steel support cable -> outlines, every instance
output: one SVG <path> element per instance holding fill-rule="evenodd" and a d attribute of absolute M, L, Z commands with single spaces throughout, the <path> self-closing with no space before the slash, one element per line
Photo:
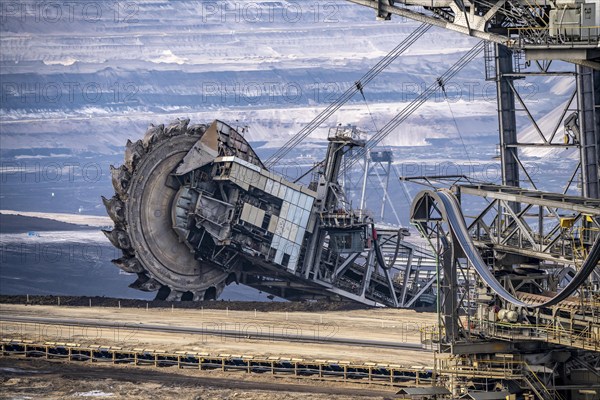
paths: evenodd
<path fill-rule="evenodd" d="M 400 219 L 392 202 L 388 192 L 387 188 L 384 184 L 379 174 L 376 174 L 379 182 L 383 190 L 384 194 L 384 203 L 388 202 L 393 213 L 396 218 L 398 225 L 402 226 Z M 363 98 L 365 105 L 370 116 L 374 127 L 376 132 L 379 131 L 375 120 L 371 112 L 367 100 L 361 87 L 360 92 Z M 388 172 L 387 170 L 387 174 L 391 174 L 391 163 Z M 383 214 L 382 216 L 382 223 L 383 221 Z M 364 160 L 367 162 L 369 161 Z M 389 176 L 388 179 L 389 182 Z"/>
<path fill-rule="evenodd" d="M 568 297 L 581 286 L 598 265 L 600 261 L 600 234 L 596 239 L 588 255 L 581 268 L 569 283 L 557 295 L 542 303 L 532 304 L 524 302 L 518 299 L 505 289 L 495 277 L 483 259 L 474 244 L 470 236 L 459 204 L 454 194 L 447 190 L 434 191 L 426 191 L 425 193 L 440 201 L 443 208 L 443 213 L 449 225 L 454 238 L 456 239 L 466 258 L 475 268 L 477 273 L 494 292 L 504 299 L 515 305 L 523 307 L 535 308 L 552 306 L 557 304 Z"/>
<path fill-rule="evenodd" d="M 316 117 L 304 127 L 270 157 L 266 160 L 265 165 L 269 168 L 275 165 L 303 140 L 307 137 L 327 119 L 373 79 L 399 56 L 404 52 L 418 39 L 431 28 L 431 25 L 423 23 L 397 46 L 365 74 L 356 84 L 349 88 L 337 99 L 332 103 Z"/>
<path fill-rule="evenodd" d="M 412 203 L 413 199 L 413 196 L 411 196 L 406 185 L 406 182 L 402 177 L 398 171 L 398 170 L 396 166 L 392 164 L 393 169 L 394 173 L 398 179 L 402 184 L 403 192 L 408 204 Z"/>
<path fill-rule="evenodd" d="M 453 77 L 483 50 L 485 42 L 481 41 L 462 57 L 449 69 L 422 93 L 408 105 L 369 140 L 364 148 L 360 149 L 355 153 L 347 164 L 341 168 L 340 173 L 346 172 L 346 168 L 350 168 L 360 159 L 364 157 L 366 151 L 376 146 L 415 111 L 436 92 L 440 86 L 440 82 L 446 82 Z M 322 161 L 314 166 L 299 178 L 294 181 L 296 183 L 298 182 L 309 173 L 313 171 L 325 161 Z M 268 159 L 266 164 L 268 165 Z"/>
<path fill-rule="evenodd" d="M 410 103 L 398 114 L 391 120 L 366 143 L 365 147 L 358 150 L 352 157 L 340 170 L 340 174 L 345 172 L 347 168 L 351 168 L 359 159 L 364 158 L 367 149 L 371 149 L 376 146 L 386 137 L 434 94 L 440 86 L 440 82 L 446 82 L 453 77 L 478 55 L 482 52 L 486 41 L 482 40 L 461 58 L 419 96 Z M 325 162 L 323 160 L 293 182 L 296 183 L 315 169 Z M 266 163 L 270 167 L 268 159 Z"/>
<path fill-rule="evenodd" d="M 463 137 L 458 124 L 456 118 L 452 109 L 444 86 L 442 82 L 440 85 L 449 110 L 453 120 L 456 129 L 460 139 L 462 145 L 469 162 L 473 164 L 468 150 L 463 139 Z"/>
<path fill-rule="evenodd" d="M 345 168 L 350 168 L 364 155 L 367 149 L 371 149 L 376 146 L 392 132 L 396 128 L 410 116 L 440 88 L 440 82 L 446 83 L 451 79 L 467 65 L 471 61 L 480 54 L 483 50 L 485 42 L 482 40 L 464 55 L 441 76 L 423 92 L 375 134 L 367 143 L 364 148 L 359 149 L 352 157 L 354 157 L 346 164 Z"/>

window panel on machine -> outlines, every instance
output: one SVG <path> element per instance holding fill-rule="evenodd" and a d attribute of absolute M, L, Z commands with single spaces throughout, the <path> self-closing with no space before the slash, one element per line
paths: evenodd
<path fill-rule="evenodd" d="M 293 183 L 282 181 L 280 177 L 246 162 L 236 157 L 229 156 L 216 159 L 217 163 L 221 162 L 220 169 L 220 179 L 230 181 L 245 190 L 255 189 L 249 192 L 257 197 L 253 201 L 244 203 L 240 216 L 240 220 L 247 224 L 257 227 L 271 234 L 265 234 L 268 249 L 262 252 L 273 262 L 293 272 L 296 270 L 302 242 L 310 220 L 310 213 L 316 194 L 309 190 Z M 256 190 L 266 194 L 263 196 L 256 194 Z"/>

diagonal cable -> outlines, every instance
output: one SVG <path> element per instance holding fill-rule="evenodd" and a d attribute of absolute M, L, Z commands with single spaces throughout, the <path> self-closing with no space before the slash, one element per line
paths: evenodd
<path fill-rule="evenodd" d="M 303 140 L 307 137 L 350 99 L 373 79 L 399 56 L 404 52 L 419 38 L 430 29 L 431 25 L 426 24 L 422 24 L 364 75 L 356 84 L 349 88 L 335 101 L 304 127 L 270 157 L 266 160 L 265 164 L 269 169 L 279 162 L 294 148 Z"/>
<path fill-rule="evenodd" d="M 415 99 L 411 102 L 399 113 L 377 132 L 367 143 L 364 148 L 361 148 L 353 154 L 351 159 L 345 164 L 344 168 L 350 168 L 362 157 L 364 157 L 365 152 L 376 146 L 391 133 L 433 95 L 440 87 L 440 82 L 447 82 L 451 79 L 467 65 L 471 61 L 483 51 L 485 41 L 482 40 L 464 55 L 440 77 Z"/>

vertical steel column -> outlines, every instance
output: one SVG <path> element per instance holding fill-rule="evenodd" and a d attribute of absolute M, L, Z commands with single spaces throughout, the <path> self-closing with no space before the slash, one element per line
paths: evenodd
<path fill-rule="evenodd" d="M 509 186 L 519 186 L 519 168 L 517 160 L 518 154 L 517 147 L 508 147 L 517 144 L 517 138 L 515 108 L 515 97 L 511 87 L 511 81 L 515 78 L 505 75 L 513 73 L 512 51 L 505 46 L 496 43 L 495 50 L 497 97 L 500 143 L 500 148 L 502 175 L 502 184 Z"/>
<path fill-rule="evenodd" d="M 600 106 L 600 72 L 584 66 L 577 66 L 577 85 L 579 114 L 580 136 L 580 149 L 582 180 L 582 196 L 597 199 L 600 197 L 600 175 L 599 171 L 600 167 L 600 118 L 596 114 Z"/>
<path fill-rule="evenodd" d="M 383 163 L 380 163 L 385 172 L 386 177 L 383 197 L 382 202 L 380 217 L 380 221 L 384 222 L 385 209 L 388 198 L 389 180 L 391 173 L 391 163 L 392 163 L 391 159 L 387 161 L 387 169 L 385 168 Z"/>
<path fill-rule="evenodd" d="M 366 209 L 366 201 L 365 203 L 366 195 L 366 189 L 368 176 L 370 165 L 370 150 L 367 148 L 364 155 L 364 167 L 363 174 L 362 187 L 359 210 L 360 209 L 362 210 Z"/>
<path fill-rule="evenodd" d="M 459 317 L 457 273 L 457 262 L 454 245 L 454 240 L 450 243 L 445 239 L 443 240 L 442 273 L 442 287 L 441 294 L 443 303 L 440 311 L 443 313 L 443 322 L 445 330 L 445 335 L 444 339 L 447 344 L 455 344 L 459 339 L 459 331 L 460 321 Z"/>

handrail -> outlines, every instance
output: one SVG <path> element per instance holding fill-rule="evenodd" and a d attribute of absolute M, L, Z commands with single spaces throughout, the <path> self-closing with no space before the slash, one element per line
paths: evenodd
<path fill-rule="evenodd" d="M 520 338 L 524 336 L 517 331 L 528 329 L 538 334 L 536 336 L 527 336 L 532 339 L 539 340 L 551 343 L 556 343 L 596 350 L 600 350 L 600 337 L 595 337 L 594 333 L 587 326 L 581 330 L 566 329 L 560 325 L 557 326 L 552 324 L 543 325 L 539 324 L 516 324 L 489 321 L 479 324 L 481 328 L 493 328 L 493 335 L 499 335 L 503 337 Z"/>
<path fill-rule="evenodd" d="M 587 46 L 600 43 L 600 26 L 566 26 L 560 25 L 552 28 L 548 27 L 512 27 L 508 28 L 508 35 L 507 45 L 510 46 L 515 44 L 520 48 L 529 45 L 556 45 Z M 560 32 L 560 35 L 551 35 L 552 31 Z M 513 35 L 517 37 L 516 41 L 512 39 Z"/>
<path fill-rule="evenodd" d="M 550 396 L 553 396 L 554 399 L 559 400 L 564 400 L 562 396 L 557 392 L 553 391 L 555 393 L 551 393 L 549 389 L 540 379 L 535 371 L 534 372 L 526 361 L 522 361 L 523 365 L 528 371 L 530 375 L 534 377 L 545 393 L 546 394 Z M 530 385 L 530 386 L 533 390 L 537 392 L 537 391 L 534 387 L 534 385 Z M 527 382 L 528 380 L 526 376 L 527 375 L 522 375 Z M 540 394 L 537 395 L 541 398 L 546 398 Z"/>

